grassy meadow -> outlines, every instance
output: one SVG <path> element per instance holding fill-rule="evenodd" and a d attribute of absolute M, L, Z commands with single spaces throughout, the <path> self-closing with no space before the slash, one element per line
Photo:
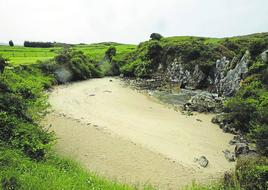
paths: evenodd
<path fill-rule="evenodd" d="M 15 66 L 20 65 L 26 65 L 35 64 L 38 60 L 42 61 L 50 59 L 54 57 L 62 48 L 58 47 L 48 48 L 35 48 L 19 46 L 9 47 L 11 46 L 2 46 L 4 45 L 0 46 L 0 56 L 1 56 L 8 59 L 11 64 Z M 92 58 L 93 60 L 100 61 L 103 59 L 105 52 L 110 46 L 114 46 L 115 47 L 117 51 L 116 58 L 119 58 L 118 59 L 123 55 L 130 52 L 135 50 L 136 46 L 137 45 L 133 45 L 114 43 L 97 43 L 99 44 L 81 45 L 76 45 L 71 48 L 75 50 L 81 51 Z"/>
<path fill-rule="evenodd" d="M 60 48 L 34 48 L 19 46 L 9 47 L 11 46 L 0 46 L 0 55 L 4 57 L 5 58 L 9 59 L 9 62 L 13 65 L 27 65 L 36 63 L 37 60 L 46 60 L 54 57 L 59 49 Z"/>

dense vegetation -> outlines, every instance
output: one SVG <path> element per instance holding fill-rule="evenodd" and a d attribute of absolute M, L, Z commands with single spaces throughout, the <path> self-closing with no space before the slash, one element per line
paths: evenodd
<path fill-rule="evenodd" d="M 102 76 L 101 72 L 97 63 L 89 57 L 85 55 L 82 51 L 74 51 L 71 49 L 63 49 L 54 59 L 42 62 L 39 65 L 43 72 L 47 74 L 51 74 L 55 76 L 58 82 L 61 83 L 72 81 L 89 79 L 90 78 L 96 78 Z"/>

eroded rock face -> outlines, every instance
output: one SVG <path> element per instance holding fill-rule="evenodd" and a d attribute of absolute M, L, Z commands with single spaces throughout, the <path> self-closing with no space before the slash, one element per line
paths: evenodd
<path fill-rule="evenodd" d="M 187 84 L 188 80 L 191 76 L 190 72 L 189 71 L 184 69 L 180 58 L 175 58 L 173 62 L 168 66 L 167 71 L 167 75 L 170 81 L 178 83 L 182 86 L 185 86 Z"/>
<path fill-rule="evenodd" d="M 250 58 L 250 54 L 247 50 L 245 54 L 242 58 L 236 65 L 234 69 L 230 69 L 230 62 L 224 58 L 222 60 L 218 60 L 216 63 L 216 67 L 214 75 L 215 76 L 214 83 L 216 89 L 216 93 L 217 93 L 224 96 L 231 96 L 235 94 L 235 93 L 240 87 L 241 82 L 245 77 L 248 72 L 248 65 Z"/>
<path fill-rule="evenodd" d="M 200 88 L 204 84 L 204 80 L 206 80 L 207 76 L 201 70 L 199 66 L 200 65 L 196 65 L 193 72 L 191 72 L 188 70 L 183 67 L 185 66 L 183 66 L 180 58 L 177 58 L 168 66 L 167 71 L 167 75 L 170 81 L 174 82 L 179 83 L 181 87 L 187 87 L 192 89 L 196 89 Z"/>
<path fill-rule="evenodd" d="M 245 54 L 237 63 L 237 59 L 235 57 L 231 62 L 225 57 L 216 61 L 215 66 L 212 72 L 209 76 L 207 75 L 201 70 L 199 65 L 196 65 L 193 71 L 188 71 L 190 70 L 185 69 L 180 58 L 176 58 L 167 68 L 167 75 L 169 80 L 173 82 L 179 83 L 182 88 L 187 87 L 193 89 L 200 89 L 204 87 L 204 84 L 209 84 L 211 91 L 220 95 L 225 96 L 231 96 L 235 94 L 235 93 L 240 87 L 241 82 L 245 77 L 248 72 L 248 65 L 250 58 L 250 54 L 247 50 Z M 263 59 L 267 61 L 267 53 L 263 53 Z"/>

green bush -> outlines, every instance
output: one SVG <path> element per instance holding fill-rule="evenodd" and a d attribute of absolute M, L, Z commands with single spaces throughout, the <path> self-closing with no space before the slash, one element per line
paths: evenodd
<path fill-rule="evenodd" d="M 73 76 L 72 80 L 76 81 L 77 80 L 83 80 L 91 78 L 94 78 L 102 76 L 99 66 L 92 60 L 81 51 L 74 51 L 70 49 L 65 50 L 61 51 L 60 54 L 55 57 L 55 64 L 52 60 L 50 66 L 46 65 L 42 65 L 43 70 L 47 70 L 49 73 L 47 74 L 52 74 L 56 71 L 55 70 L 62 67 L 67 68 L 72 72 Z"/>
<path fill-rule="evenodd" d="M 242 158 L 237 161 L 236 169 L 236 173 L 237 179 L 240 184 L 240 186 L 246 190 L 266 190 L 268 187 L 268 158 L 264 157 L 256 158 L 249 158 L 245 157 L 247 158 Z"/>
<path fill-rule="evenodd" d="M 259 152 L 263 155 L 268 156 L 268 124 L 264 124 L 260 125 L 256 125 L 252 131 L 251 133 L 251 137 L 255 140 L 256 144 L 256 146 Z M 266 112 L 266 120 L 268 115 Z"/>
<path fill-rule="evenodd" d="M 151 39 L 154 40 L 160 41 L 163 37 L 161 34 L 156 33 L 152 33 L 150 36 Z"/>
<path fill-rule="evenodd" d="M 53 133 L 50 133 L 43 129 L 38 123 L 43 116 L 47 113 L 47 108 L 50 106 L 47 102 L 47 95 L 44 94 L 44 86 L 50 84 L 50 78 L 44 76 L 37 70 L 28 71 L 22 68 L 18 68 L 14 69 L 5 69 L 3 73 L 0 76 L 0 141 L 23 151 L 32 158 L 39 160 L 44 158 L 47 151 L 49 150 L 54 139 Z"/>

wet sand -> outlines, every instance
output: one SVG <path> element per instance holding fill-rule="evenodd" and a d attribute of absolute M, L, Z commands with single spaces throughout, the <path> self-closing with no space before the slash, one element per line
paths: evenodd
<path fill-rule="evenodd" d="M 102 78 L 56 87 L 50 96 L 50 102 L 55 111 L 45 119 L 47 124 L 52 124 L 58 138 L 56 149 L 61 154 L 70 156 L 79 161 L 88 169 L 106 177 L 128 183 L 149 183 L 157 186 L 161 189 L 175 189 L 184 185 L 189 184 L 194 180 L 201 182 L 209 182 L 211 179 L 219 177 L 226 171 L 234 168 L 234 163 L 229 163 L 224 157 L 222 151 L 226 149 L 234 149 L 227 143 L 232 139 L 232 135 L 223 133 L 218 127 L 210 122 L 212 117 L 210 114 L 196 114 L 193 116 L 187 116 L 175 111 L 160 103 L 154 99 L 127 87 L 118 79 L 112 78 Z M 209 164 L 207 168 L 201 167 L 193 160 L 203 155 L 209 160 Z"/>

